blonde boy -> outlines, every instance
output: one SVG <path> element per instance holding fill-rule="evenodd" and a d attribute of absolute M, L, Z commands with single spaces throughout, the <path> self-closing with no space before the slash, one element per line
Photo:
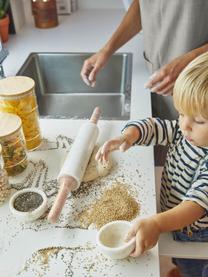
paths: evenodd
<path fill-rule="evenodd" d="M 133 145 L 168 145 L 168 151 L 161 181 L 161 191 L 160 200 L 162 212 L 144 219 L 138 219 L 129 234 L 128 239 L 136 235 L 136 247 L 134 251 L 131 255 L 134 257 L 153 247 L 158 241 L 159 237 L 162 232 L 166 232 L 173 231 L 174 239 L 178 240 L 195 241 L 208 241 L 208 53 L 205 53 L 194 60 L 183 70 L 176 81 L 174 88 L 173 95 L 174 104 L 179 114 L 179 119 L 171 121 L 157 118 L 150 118 L 142 120 L 129 122 L 124 128 L 122 135 L 106 142 L 100 149 L 96 157 L 99 161 L 107 160 L 110 152 L 117 149 L 124 151 Z M 208 276 L 208 260 L 173 259 L 173 261 L 179 268 L 181 276 L 191 277 Z"/>

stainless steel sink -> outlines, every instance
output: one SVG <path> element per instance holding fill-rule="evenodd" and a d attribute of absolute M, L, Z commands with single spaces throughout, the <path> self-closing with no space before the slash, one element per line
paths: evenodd
<path fill-rule="evenodd" d="M 98 74 L 96 87 L 92 88 L 87 86 L 80 77 L 80 73 L 84 60 L 94 53 L 31 53 L 26 60 L 16 75 L 29 76 L 35 80 L 36 88 L 36 92 L 40 115 L 55 118 L 89 118 L 95 106 L 100 106 L 102 111 L 102 119 L 120 119 L 122 120 L 129 119 L 130 110 L 131 90 L 132 60 L 132 53 L 120 53 L 113 55 L 105 68 Z"/>

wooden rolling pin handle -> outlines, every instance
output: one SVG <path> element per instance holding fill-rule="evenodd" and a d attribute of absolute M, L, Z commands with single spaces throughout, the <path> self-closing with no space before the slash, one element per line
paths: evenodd
<path fill-rule="evenodd" d="M 65 203 L 69 193 L 74 190 L 76 190 L 78 186 L 77 182 L 73 177 L 69 176 L 64 176 L 59 179 L 60 188 L 58 194 L 52 207 L 48 215 L 48 219 L 50 223 L 55 223 L 59 217 L 61 213 L 63 207 Z"/>
<path fill-rule="evenodd" d="M 93 111 L 92 116 L 91 114 L 90 122 L 93 122 L 91 123 L 97 124 L 97 123 L 99 119 L 101 114 L 101 110 L 100 107 L 96 107 Z"/>

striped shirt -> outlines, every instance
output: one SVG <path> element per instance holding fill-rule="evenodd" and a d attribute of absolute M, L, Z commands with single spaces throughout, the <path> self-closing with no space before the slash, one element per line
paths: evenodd
<path fill-rule="evenodd" d="M 168 121 L 170 120 L 162 120 L 158 118 L 150 118 L 142 120 L 129 122 L 125 127 L 130 126 L 136 126 L 141 131 L 141 138 L 135 143 L 139 145 L 168 145 L 168 151 L 161 181 L 161 191 L 160 196 L 161 210 L 165 211 L 174 207 L 183 201 L 189 200 L 195 202 L 205 209 L 205 213 L 204 216 L 189 226 L 194 230 L 198 230 L 204 228 L 208 228 L 208 147 L 199 147 L 191 145 L 183 136 L 178 124 L 178 120 Z"/>

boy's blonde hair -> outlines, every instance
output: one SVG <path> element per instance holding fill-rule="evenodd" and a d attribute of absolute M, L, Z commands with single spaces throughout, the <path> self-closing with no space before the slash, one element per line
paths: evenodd
<path fill-rule="evenodd" d="M 208 52 L 199 56 L 195 59 L 189 64 L 184 69 L 180 74 L 177 79 L 174 86 L 173 93 L 173 99 L 176 109 L 180 112 L 191 116 L 195 116 L 199 115 L 208 120 Z"/>

